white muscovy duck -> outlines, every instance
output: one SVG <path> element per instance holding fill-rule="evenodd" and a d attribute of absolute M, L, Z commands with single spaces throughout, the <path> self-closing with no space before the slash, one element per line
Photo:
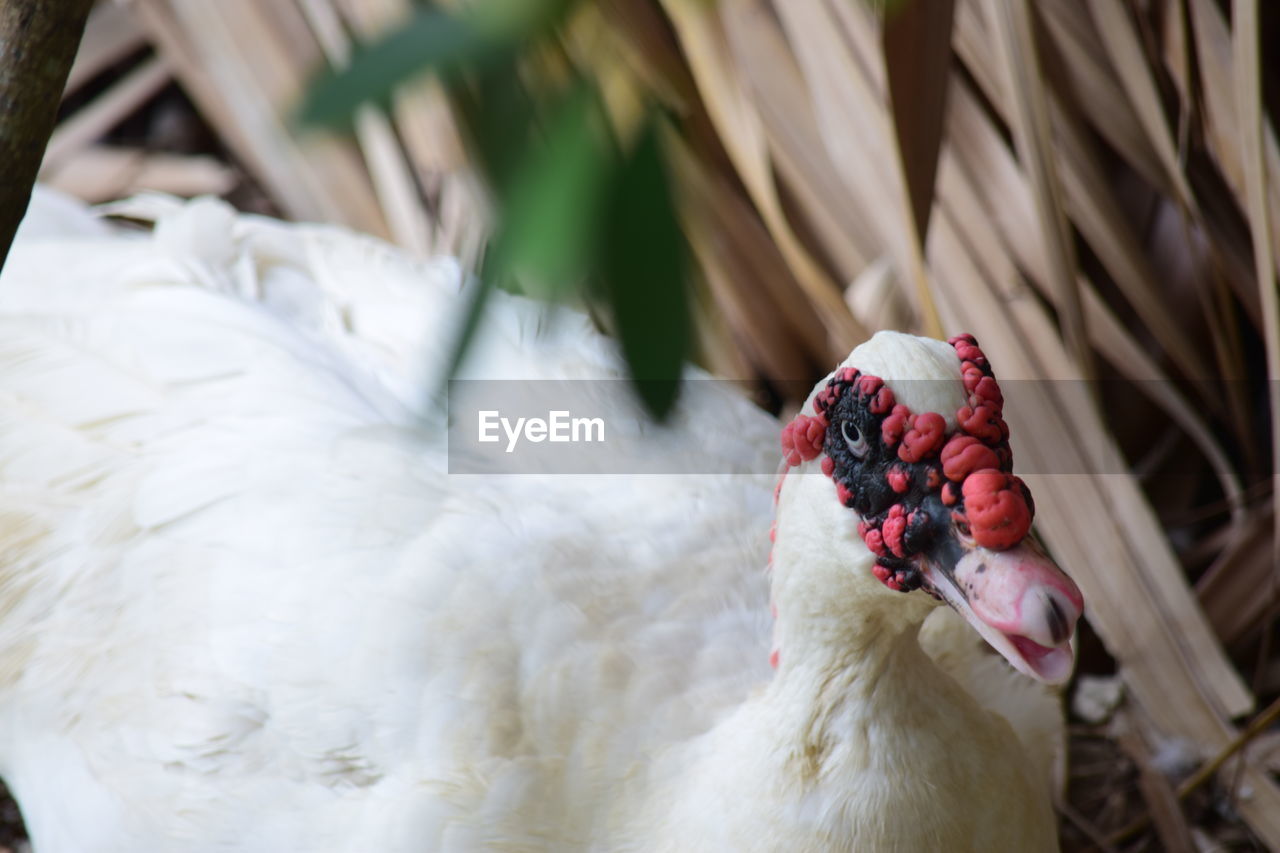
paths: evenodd
<path fill-rule="evenodd" d="M 460 275 L 449 260 L 415 264 L 384 245 L 340 231 L 236 216 L 217 202 L 136 201 L 126 209 L 159 222 L 153 234 L 115 232 L 57 196 L 38 195 L 0 283 L 0 767 L 22 809 L 37 852 L 171 850 L 1050 850 L 1057 844 L 1046 779 L 1057 710 L 1041 685 L 982 659 L 953 623 L 930 624 L 925 655 L 916 634 L 943 599 L 1019 670 L 1048 683 L 1067 677 L 1079 591 L 1029 540 L 1030 498 L 1012 475 L 997 386 L 972 338 L 949 344 L 883 332 L 854 351 L 786 428 L 771 573 L 764 572 L 774 479 L 756 474 L 778 448 L 775 421 L 717 386 L 686 394 L 671 426 L 645 429 L 615 382 L 601 386 L 610 425 L 648 433 L 674 466 L 726 475 L 449 477 L 443 437 L 420 426 L 421 397 L 448 341 Z M 560 311 L 548 330 L 545 310 L 500 293 L 466 373 L 475 378 L 597 378 L 621 375 L 611 347 L 580 316 Z"/>

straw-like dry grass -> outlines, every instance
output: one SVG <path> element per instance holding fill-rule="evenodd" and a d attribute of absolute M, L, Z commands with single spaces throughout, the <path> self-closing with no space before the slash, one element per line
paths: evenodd
<path fill-rule="evenodd" d="M 1280 150 L 1270 118 L 1280 61 L 1259 49 L 1276 35 L 1275 11 L 1254 0 L 929 0 L 886 22 L 867 3 L 846 0 L 603 0 L 585 5 L 562 34 L 563 55 L 601 82 L 612 114 L 621 121 L 639 98 L 657 98 L 683 118 L 683 135 L 669 139 L 685 231 L 698 264 L 700 353 L 710 368 L 781 390 L 822 373 L 872 329 L 890 326 L 934 334 L 973 331 L 1005 379 L 1065 380 L 1020 383 L 1010 414 L 1019 464 L 1036 495 L 1039 532 L 1084 589 L 1089 605 L 1082 671 L 1119 674 L 1124 694 L 1114 703 L 1109 681 L 1080 687 L 1070 781 L 1061 809 L 1068 848 L 1131 849 L 1280 848 L 1280 736 L 1259 713 L 1280 691 L 1271 627 L 1278 597 L 1273 461 L 1280 438 L 1273 381 L 1280 378 L 1280 317 L 1275 280 L 1280 231 Z M 404 87 L 388 114 L 368 107 L 356 117 L 354 138 L 298 134 L 287 119 L 315 68 L 346 63 L 353 42 L 383 32 L 409 13 L 410 0 L 136 0 L 98 5 L 69 86 L 79 106 L 62 119 L 42 177 L 95 201 L 148 186 L 186 194 L 227 192 L 246 169 L 274 208 L 291 218 L 337 222 L 392 239 L 414 252 L 449 251 L 474 263 L 483 247 L 489 210 L 441 91 L 429 79 Z M 213 157 L 104 145 L 111 129 L 135 115 L 174 78 L 230 153 Z"/>

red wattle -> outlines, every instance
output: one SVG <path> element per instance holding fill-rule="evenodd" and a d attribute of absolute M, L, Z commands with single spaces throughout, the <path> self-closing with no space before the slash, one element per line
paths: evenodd
<path fill-rule="evenodd" d="M 962 488 L 966 515 L 973 537 L 979 545 L 996 550 L 1008 549 L 1020 541 L 1030 532 L 1031 513 L 1024 497 L 1021 483 L 1017 478 L 996 469 L 983 469 L 970 474 L 964 481 Z"/>
<path fill-rule="evenodd" d="M 984 404 L 976 407 L 966 406 L 960 408 L 957 412 L 957 419 L 961 428 L 968 434 L 977 438 L 989 445 L 994 445 L 1007 438 L 1007 428 L 1004 424 L 999 412 L 990 405 Z"/>
<path fill-rule="evenodd" d="M 898 449 L 898 455 L 904 462 L 915 463 L 933 454 L 941 445 L 945 435 L 946 427 L 945 419 L 937 412 L 925 412 L 915 416 L 912 420 L 910 430 L 906 432 Z"/>
<path fill-rule="evenodd" d="M 881 526 L 881 533 L 886 547 L 897 557 L 905 556 L 902 539 L 906 529 L 907 521 L 903 507 L 899 504 L 895 504 L 890 509 L 887 517 Z"/>
<path fill-rule="evenodd" d="M 972 436 L 960 434 L 954 434 L 943 447 L 940 456 L 943 468 L 943 472 L 947 479 L 956 482 L 961 482 L 974 471 L 989 468 L 1000 468 L 997 453 Z"/>
<path fill-rule="evenodd" d="M 807 461 L 815 458 L 821 453 L 827 427 L 826 418 L 820 415 L 815 417 L 798 415 L 783 429 L 780 439 L 786 461 L 789 466 L 799 465 L 801 461 Z"/>
<path fill-rule="evenodd" d="M 893 407 L 892 411 L 881 424 L 881 437 L 884 444 L 889 447 L 896 445 L 901 439 L 908 426 L 908 419 L 912 416 L 909 410 L 905 405 L 898 404 Z"/>

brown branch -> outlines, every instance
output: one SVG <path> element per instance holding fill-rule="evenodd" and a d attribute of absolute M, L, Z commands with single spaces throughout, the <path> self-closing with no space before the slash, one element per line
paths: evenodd
<path fill-rule="evenodd" d="M 0 0 L 0 264 L 2 268 L 18 226 L 25 214 L 46 144 L 53 129 L 60 100 L 93 0 Z"/>
<path fill-rule="evenodd" d="M 1175 793 L 1178 800 L 1184 799 L 1191 793 L 1214 776 L 1223 764 L 1243 748 L 1255 737 L 1280 718 L 1280 699 L 1276 699 L 1213 758 L 1207 762 L 1178 786 Z M 1151 814 L 1145 814 L 1109 836 L 1107 840 L 1114 845 L 1122 843 L 1147 827 L 1151 820 Z"/>

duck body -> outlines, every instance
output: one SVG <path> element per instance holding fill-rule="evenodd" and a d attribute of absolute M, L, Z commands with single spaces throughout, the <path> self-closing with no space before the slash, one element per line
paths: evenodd
<path fill-rule="evenodd" d="M 424 426 L 424 391 L 447 350 L 462 278 L 451 261 L 412 262 L 380 244 L 340 232 L 234 216 L 216 204 L 152 202 L 156 234 L 118 234 L 52 199 L 38 200 L 0 284 L 0 773 L 16 794 L 37 853 L 108 850 L 1054 850 L 1053 816 L 1035 771 L 1005 719 L 982 707 L 922 651 L 915 634 L 936 600 L 867 582 L 873 558 L 857 536 L 858 516 L 829 498 L 832 483 L 792 470 L 778 498 L 778 544 L 765 574 L 774 479 L 761 473 L 777 455 L 777 423 L 734 394 L 715 387 L 686 396 L 672 424 L 653 433 L 673 466 L 722 474 L 454 476 L 443 432 Z M 465 373 L 475 379 L 615 379 L 623 375 L 611 347 L 580 317 L 498 294 L 494 317 Z M 641 424 L 622 383 L 603 383 L 599 405 L 609 423 Z M 783 654 L 770 669 L 771 629 Z"/>

